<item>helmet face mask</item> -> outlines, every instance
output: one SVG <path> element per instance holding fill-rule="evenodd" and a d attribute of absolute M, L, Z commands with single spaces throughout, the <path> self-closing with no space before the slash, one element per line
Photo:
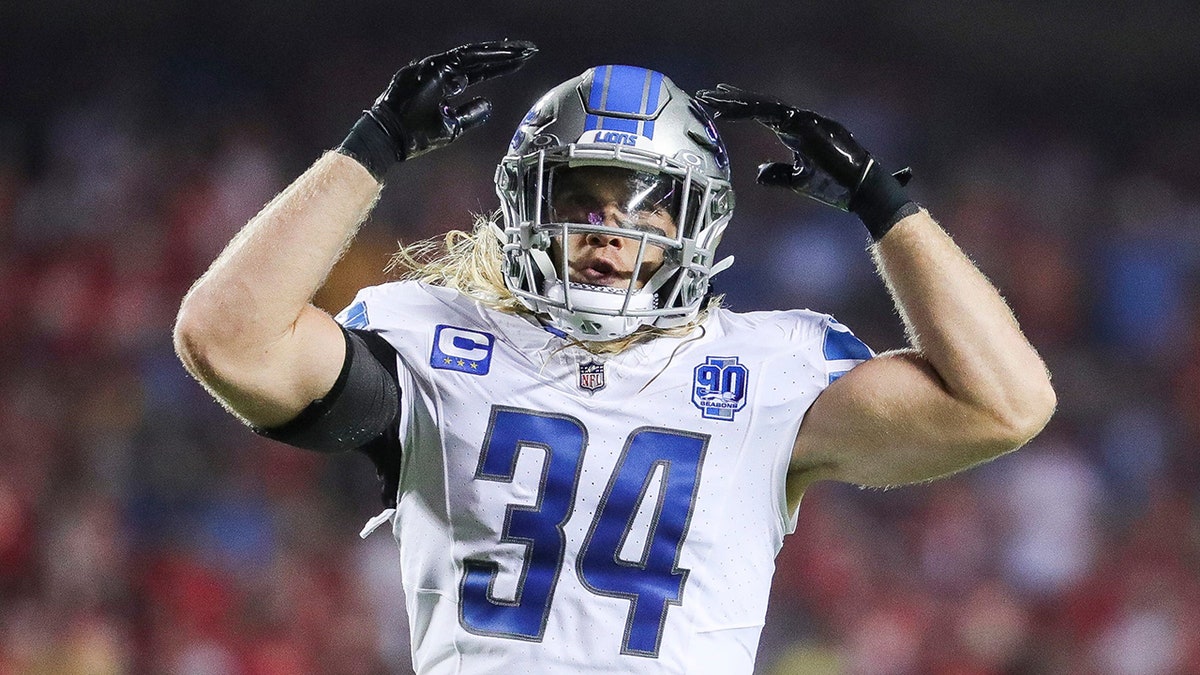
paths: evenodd
<path fill-rule="evenodd" d="M 624 337 L 643 325 L 666 327 L 686 324 L 695 318 L 708 291 L 708 278 L 731 261 L 715 262 L 715 250 L 733 209 L 727 157 L 710 118 L 688 95 L 659 73 L 629 66 L 595 67 L 549 91 L 526 115 L 495 175 L 503 213 L 503 273 L 507 287 L 525 306 L 545 318 L 548 325 L 580 340 L 602 341 Z"/>
<path fill-rule="evenodd" d="M 549 172 L 540 206 L 542 227 L 551 235 L 550 255 L 558 276 L 579 284 L 607 287 L 634 285 L 635 291 L 643 288 L 677 243 L 679 234 L 677 224 L 680 199 L 675 181 L 658 175 L 616 167 L 598 166 L 561 166 Z"/>

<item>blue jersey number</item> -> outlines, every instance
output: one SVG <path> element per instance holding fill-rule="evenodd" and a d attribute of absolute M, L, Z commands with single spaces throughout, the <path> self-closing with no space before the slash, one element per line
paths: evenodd
<path fill-rule="evenodd" d="M 701 463 L 708 437 L 659 428 L 641 428 L 632 434 L 606 490 L 577 564 L 578 574 L 585 587 L 597 594 L 630 599 L 631 604 L 621 653 L 657 657 L 669 604 L 679 604 L 688 572 L 676 567 L 688 527 L 698 488 Z M 655 475 L 662 476 L 657 483 L 660 491 L 651 517 L 648 540 L 636 560 L 622 559 L 620 555 L 639 509 L 651 487 Z"/>
<path fill-rule="evenodd" d="M 621 652 L 626 654 L 657 657 L 669 605 L 680 603 L 688 571 L 677 566 L 695 502 L 707 436 L 660 428 L 640 428 L 631 434 L 602 498 L 575 567 L 583 586 L 595 594 L 628 599 L 630 606 Z M 491 589 L 500 568 L 494 561 L 471 559 L 464 561 L 460 615 L 462 626 L 474 633 L 537 641 L 543 637 L 555 587 L 564 562 L 565 544 L 562 527 L 571 514 L 587 431 L 575 418 L 495 406 L 476 473 L 476 479 L 511 482 L 520 448 L 536 448 L 546 453 L 536 505 L 509 505 L 500 542 L 521 542 L 527 549 L 514 601 L 495 599 Z M 658 495 L 650 513 L 648 534 L 639 551 L 621 557 L 640 507 L 654 487 Z"/>
<path fill-rule="evenodd" d="M 492 587 L 500 567 L 493 561 L 469 559 L 464 561 L 460 611 L 462 624 L 471 632 L 537 641 L 543 636 L 553 594 L 562 565 L 565 543 L 562 527 L 571 514 L 586 436 L 583 424 L 571 417 L 543 414 L 494 406 L 475 479 L 508 482 L 513 480 L 519 451 L 523 448 L 542 450 L 545 455 L 537 500 L 534 506 L 508 505 L 501 542 L 518 542 L 526 545 L 525 563 L 513 602 L 494 598 Z"/>

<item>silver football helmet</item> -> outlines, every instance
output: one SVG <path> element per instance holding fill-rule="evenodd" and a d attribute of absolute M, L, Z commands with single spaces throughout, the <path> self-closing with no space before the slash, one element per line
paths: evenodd
<path fill-rule="evenodd" d="M 638 67 L 611 65 L 593 68 L 545 93 L 524 118 L 494 176 L 502 209 L 503 274 L 507 288 L 527 307 L 545 318 L 548 326 L 580 340 L 603 341 L 624 337 L 643 325 L 670 327 L 693 321 L 708 293 L 710 277 L 731 264 L 732 257 L 716 262 L 715 252 L 734 207 L 727 154 L 710 117 L 702 107 L 661 73 Z"/>

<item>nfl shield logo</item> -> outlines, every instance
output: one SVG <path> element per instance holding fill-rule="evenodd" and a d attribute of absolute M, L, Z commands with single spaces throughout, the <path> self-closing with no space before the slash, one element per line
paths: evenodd
<path fill-rule="evenodd" d="M 604 388 L 606 383 L 605 376 L 604 363 L 593 361 L 579 365 L 579 385 L 582 389 L 594 392 Z"/>

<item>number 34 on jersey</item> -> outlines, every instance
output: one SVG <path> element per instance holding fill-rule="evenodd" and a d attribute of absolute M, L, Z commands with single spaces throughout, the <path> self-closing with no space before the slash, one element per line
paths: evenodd
<path fill-rule="evenodd" d="M 589 592 L 630 601 L 621 649 L 622 654 L 657 657 L 669 608 L 680 603 L 689 572 L 677 566 L 695 503 L 708 436 L 657 427 L 644 427 L 631 431 L 571 570 Z M 572 513 L 588 431 L 576 418 L 494 405 L 475 476 L 475 480 L 511 482 L 521 448 L 542 448 L 546 453 L 534 505 L 509 504 L 500 543 L 522 543 L 527 549 L 514 600 L 499 599 L 492 593 L 500 565 L 482 557 L 465 559 L 461 585 L 460 624 L 471 633 L 538 642 L 544 635 L 559 577 L 564 573 L 566 546 L 563 527 Z M 652 511 L 647 538 L 636 561 L 622 557 L 637 514 L 654 485 L 659 491 Z"/>

